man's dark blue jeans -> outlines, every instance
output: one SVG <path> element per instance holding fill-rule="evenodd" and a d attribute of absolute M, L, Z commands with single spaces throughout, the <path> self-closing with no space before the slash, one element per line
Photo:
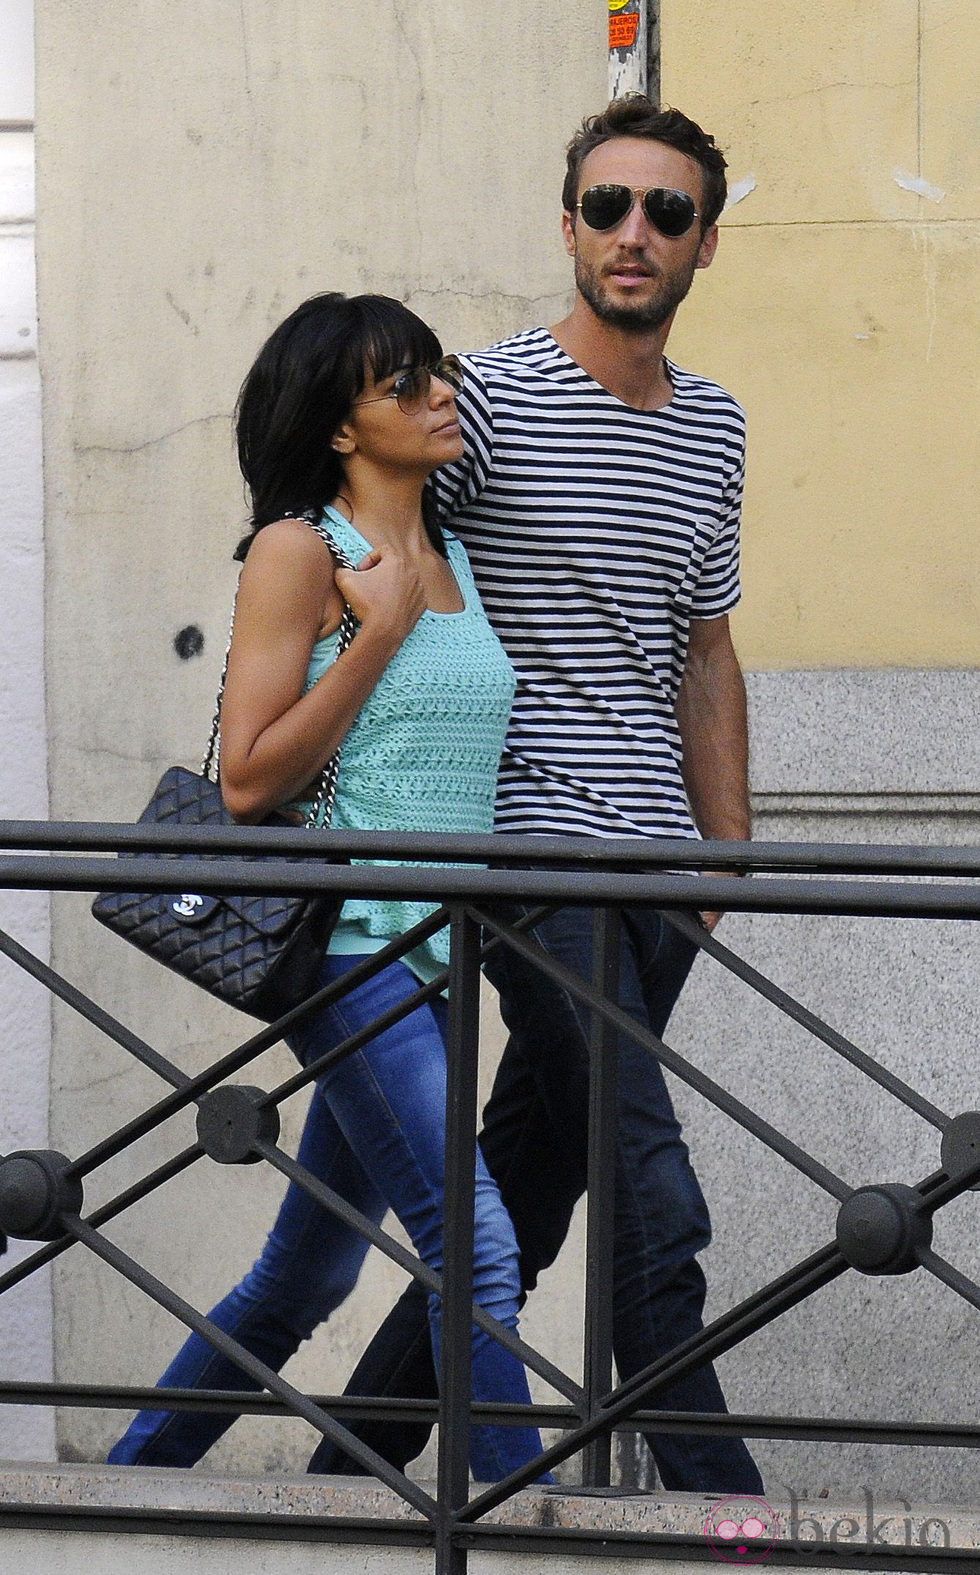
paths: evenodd
<path fill-rule="evenodd" d="M 484 1115 L 480 1146 L 516 1229 L 525 1294 L 554 1260 L 565 1238 L 574 1208 L 587 1183 L 589 1010 L 504 945 L 488 960 L 486 972 L 500 993 L 501 1011 L 510 1034 Z M 706 1283 L 695 1256 L 711 1239 L 708 1214 L 658 1062 L 629 1039 L 619 1037 L 613 1312 L 614 1355 L 620 1379 L 625 1380 L 700 1330 Z M 697 951 L 657 910 L 637 906 L 623 914 L 619 1001 L 639 1022 L 662 1035 Z M 437 1391 L 426 1324 L 424 1295 L 415 1285 L 405 1293 L 376 1335 L 348 1383 L 347 1394 L 432 1398 Z M 741 1439 L 653 1433 L 646 1435 L 664 1488 L 719 1493 L 762 1493 L 762 1480 Z M 538 924 L 533 935 L 550 954 L 587 979 L 591 973 L 592 913 L 569 907 Z M 727 1409 L 714 1369 L 705 1364 L 656 1396 L 659 1409 L 716 1412 Z M 354 1429 L 383 1456 L 402 1467 L 423 1448 L 429 1430 L 426 1424 L 364 1423 Z M 313 1472 L 356 1473 L 359 1468 L 339 1449 L 324 1439 L 309 1464 Z"/>

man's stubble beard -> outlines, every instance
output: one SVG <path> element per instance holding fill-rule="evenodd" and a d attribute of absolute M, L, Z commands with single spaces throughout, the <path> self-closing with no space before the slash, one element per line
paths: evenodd
<path fill-rule="evenodd" d="M 576 288 L 599 319 L 621 329 L 639 334 L 651 332 L 661 327 L 673 314 L 689 292 L 696 269 L 696 260 L 683 275 L 673 278 L 662 279 L 660 288 L 652 298 L 637 303 L 620 303 L 611 301 L 606 293 L 603 280 L 598 271 L 576 254 L 574 261 Z"/>

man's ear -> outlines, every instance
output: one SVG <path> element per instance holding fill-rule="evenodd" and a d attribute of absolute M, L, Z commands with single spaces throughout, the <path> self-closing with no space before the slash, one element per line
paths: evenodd
<path fill-rule="evenodd" d="M 562 234 L 566 252 L 572 257 L 576 256 L 575 228 L 575 216 L 563 209 L 562 216 Z"/>
<path fill-rule="evenodd" d="M 707 229 L 701 242 L 696 263 L 696 268 L 705 268 L 710 266 L 717 248 L 719 237 L 718 224 L 713 224 Z"/>

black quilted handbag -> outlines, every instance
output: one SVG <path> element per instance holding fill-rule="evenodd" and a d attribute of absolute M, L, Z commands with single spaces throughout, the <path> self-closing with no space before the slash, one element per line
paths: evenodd
<path fill-rule="evenodd" d="M 265 1021 L 273 1021 L 306 999 L 315 987 L 317 973 L 343 901 L 342 895 L 312 897 L 234 894 L 216 897 L 190 892 L 107 892 L 98 894 L 91 909 L 96 919 L 143 951 L 222 1000 Z M 233 824 L 210 772 L 218 754 L 220 714 L 227 664 L 227 652 L 211 732 L 200 774 L 177 765 L 166 770 L 138 822 L 186 826 Z M 306 825 L 329 824 L 336 790 L 339 752 L 326 763 Z M 357 625 L 348 606 L 341 626 L 337 655 L 348 647 Z M 309 521 L 344 568 L 352 566 L 323 527 Z M 191 854 L 139 854 L 178 862 Z M 275 813 L 264 824 L 289 824 Z M 179 867 L 175 871 L 175 885 L 179 885 Z M 219 860 L 224 854 L 204 855 Z"/>

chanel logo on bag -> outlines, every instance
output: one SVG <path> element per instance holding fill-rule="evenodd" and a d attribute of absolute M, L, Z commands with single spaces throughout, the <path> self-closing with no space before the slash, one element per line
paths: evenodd
<path fill-rule="evenodd" d="M 177 915 L 186 919 L 194 918 L 200 908 L 204 906 L 205 899 L 198 894 L 182 893 L 179 899 L 175 899 L 171 905 L 172 911 Z"/>
<path fill-rule="evenodd" d="M 181 891 L 181 895 L 173 899 L 170 909 L 179 918 L 204 918 L 200 910 L 206 904 L 202 896 L 197 895 L 197 891 Z"/>
<path fill-rule="evenodd" d="M 166 907 L 179 925 L 192 927 L 198 929 L 209 920 L 220 905 L 220 898 L 185 892 L 166 899 Z"/>

